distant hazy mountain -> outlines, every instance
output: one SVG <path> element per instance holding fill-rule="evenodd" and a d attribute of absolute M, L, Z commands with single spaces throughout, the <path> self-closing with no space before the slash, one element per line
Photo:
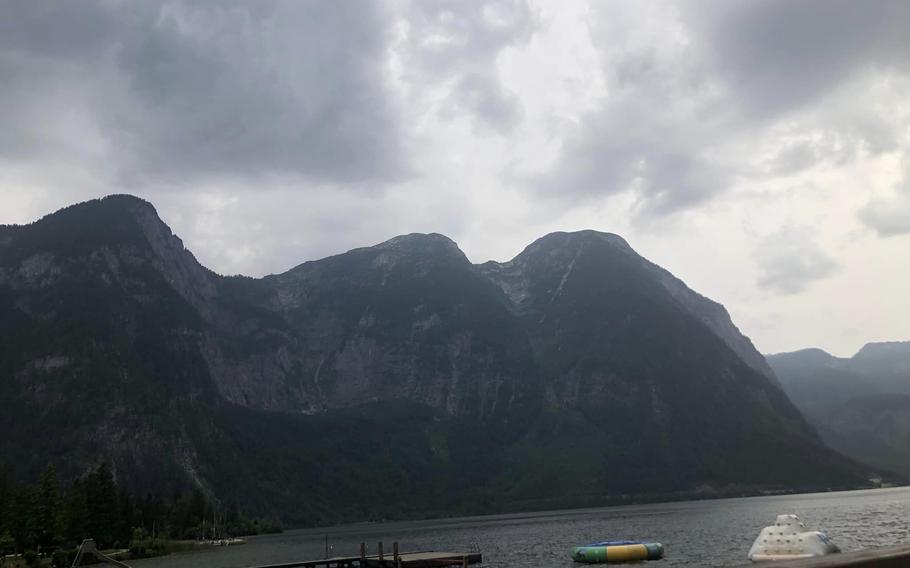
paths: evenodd
<path fill-rule="evenodd" d="M 785 390 L 831 446 L 859 460 L 905 474 L 910 474 L 910 342 L 868 343 L 850 359 L 838 358 L 817 349 L 812 349 L 768 356 L 768 361 L 777 373 Z"/>
<path fill-rule="evenodd" d="M 670 274 L 639 256 L 619 236 L 591 231 L 547 234 L 509 262 L 473 265 L 450 239 L 440 235 L 408 235 L 300 266 L 269 278 L 222 277 L 201 266 L 146 202 L 127 196 L 115 196 L 66 208 L 31 225 L 0 227 L 0 455 L 20 475 L 34 475 L 50 460 L 71 476 L 102 460 L 112 461 L 119 480 L 141 490 L 167 491 L 193 483 L 221 500 L 282 513 L 296 523 L 601 503 L 610 496 L 791 488 L 845 487 L 864 483 L 868 469 L 827 449 L 780 388 L 770 367 L 735 327 L 723 307 L 695 293 Z"/>

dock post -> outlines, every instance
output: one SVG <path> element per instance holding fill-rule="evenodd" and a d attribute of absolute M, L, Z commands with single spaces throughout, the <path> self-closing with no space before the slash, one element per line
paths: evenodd
<path fill-rule="evenodd" d="M 361 542 L 360 549 L 360 568 L 364 568 L 366 565 L 366 546 L 364 542 Z"/>
<path fill-rule="evenodd" d="M 328 559 L 329 557 L 329 549 L 328 540 L 328 536 L 326 533 L 325 538 L 325 558 Z"/>
<path fill-rule="evenodd" d="M 396 540 L 393 543 L 393 552 L 394 562 L 395 568 L 400 568 L 400 563 L 399 544 Z"/>
<path fill-rule="evenodd" d="M 468 557 L 467 555 L 463 555 L 462 563 L 462 567 L 465 568 L 467 568 L 469 563 L 468 562 Z"/>
<path fill-rule="evenodd" d="M 383 545 L 382 541 L 378 541 L 378 557 L 381 565 L 384 560 L 383 547 Z"/>

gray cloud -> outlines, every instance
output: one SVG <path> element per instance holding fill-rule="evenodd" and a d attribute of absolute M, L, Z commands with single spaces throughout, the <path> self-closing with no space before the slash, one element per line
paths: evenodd
<path fill-rule="evenodd" d="M 622 2 L 598 2 L 591 24 L 592 39 L 600 48 L 607 91 L 601 106 L 583 115 L 564 141 L 555 168 L 540 175 L 533 185 L 543 192 L 573 205 L 620 193 L 635 192 L 638 216 L 647 218 L 697 206 L 726 191 L 738 181 L 793 174 L 823 162 L 840 163 L 866 152 L 877 153 L 896 150 L 902 126 L 873 105 L 857 106 L 857 99 L 891 95 L 874 73 L 905 73 L 910 67 L 910 36 L 903 27 L 910 18 L 910 4 L 897 0 L 862 4 L 844 0 L 661 3 L 631 6 Z M 789 131 L 774 132 L 773 127 L 789 119 Z M 770 150 L 776 154 L 759 166 L 759 155 Z M 814 131 L 821 139 L 796 139 Z M 849 81 L 859 81 L 850 90 L 840 92 Z M 837 94 L 836 100 L 823 107 L 817 106 Z"/>
<path fill-rule="evenodd" d="M 858 218 L 864 225 L 873 230 L 881 237 L 891 237 L 910 234 L 910 166 L 905 166 L 902 181 L 895 187 L 893 196 L 887 197 L 873 197 L 858 213 Z M 910 158 L 906 162 L 910 165 Z"/>
<path fill-rule="evenodd" d="M 131 192 L 151 200 L 203 261 L 218 271 L 261 274 L 410 231 L 441 231 L 463 242 L 473 259 L 508 258 L 533 238 L 548 231 L 592 227 L 631 233 L 649 254 L 680 273 L 701 274 L 700 287 L 755 323 L 763 309 L 785 314 L 793 338 L 831 335 L 832 325 L 807 320 L 823 306 L 837 305 L 870 267 L 904 277 L 901 241 L 873 238 L 910 234 L 910 188 L 903 186 L 864 201 L 871 187 L 878 191 L 894 159 L 908 159 L 910 64 L 909 4 L 901 0 L 745 0 L 649 1 L 601 0 L 556 5 L 542 0 L 324 0 L 169 0 L 165 2 L 0 0 L 0 222 L 26 222 L 67 204 L 113 192 Z M 811 231 L 788 228 L 756 245 L 754 235 L 771 232 L 784 217 L 820 227 L 831 240 L 856 238 L 873 252 L 864 266 L 844 262 L 842 278 L 834 278 L 841 252 L 825 250 Z M 898 289 L 867 278 L 861 296 L 900 302 Z M 875 334 L 906 332 L 901 321 L 882 316 L 869 325 Z M 780 298 L 832 277 L 795 305 Z M 782 348 L 788 340 L 778 327 L 761 339 Z M 847 304 L 839 322 L 853 325 Z M 691 251 L 716 249 L 712 258 Z M 756 295 L 753 280 L 770 293 Z M 871 229 L 857 234 L 855 221 Z"/>
<path fill-rule="evenodd" d="M 759 270 L 758 286 L 762 288 L 780 295 L 792 295 L 805 290 L 810 283 L 833 275 L 839 268 L 838 263 L 815 242 L 813 234 L 806 228 L 788 226 L 760 241 L 754 253 Z"/>
<path fill-rule="evenodd" d="M 561 160 L 558 169 L 539 178 L 536 182 L 542 191 L 559 199 L 582 202 L 587 199 L 620 193 L 631 190 L 638 196 L 637 214 L 647 216 L 660 216 L 708 199 L 725 184 L 723 172 L 710 166 L 707 158 L 688 148 L 657 139 L 658 127 L 653 130 L 654 138 L 636 131 L 636 127 L 623 128 L 624 120 L 609 120 L 600 125 L 590 124 L 563 148 Z"/>
<path fill-rule="evenodd" d="M 472 2 L 453 0 L 419 0 L 409 5 L 407 20 L 410 26 L 407 49 L 407 60 L 417 81 L 428 81 L 432 85 L 441 86 L 448 92 L 447 103 L 440 113 L 446 117 L 454 117 L 460 114 L 466 114 L 500 134 L 506 134 L 519 123 L 523 115 L 520 100 L 504 88 L 496 72 L 496 60 L 500 53 L 510 46 L 529 40 L 538 24 L 535 13 L 526 0 L 487 0 Z"/>
<path fill-rule="evenodd" d="M 737 99 L 744 109 L 763 118 L 803 106 L 832 89 L 861 68 L 894 67 L 906 70 L 910 53 L 910 34 L 906 34 L 906 24 L 910 19 L 910 4 L 901 0 L 879 0 L 869 3 L 846 0 L 772 0 L 737 2 L 692 2 L 680 14 L 695 30 L 705 54 L 716 71 L 737 94 Z"/>
<path fill-rule="evenodd" d="M 864 224 L 875 231 L 880 237 L 889 237 L 910 234 L 910 196 L 902 194 L 890 199 L 874 199 L 859 211 L 859 218 Z"/>
<path fill-rule="evenodd" d="M 504 90 L 498 79 L 490 75 L 471 74 L 462 77 L 454 88 L 451 96 L 461 110 L 465 110 L 474 115 L 483 124 L 502 134 L 508 134 L 522 119 L 522 108 L 515 95 Z"/>
<path fill-rule="evenodd" d="M 298 176 L 320 182 L 353 183 L 399 179 L 408 173 L 403 132 L 384 77 L 388 32 L 384 14 L 375 5 L 356 2 L 230 2 L 109 3 L 86 2 L 74 5 L 42 2 L 6 3 L 0 39 L 0 67 L 6 82 L 0 120 L 12 126 L 0 142 L 4 155 L 53 148 L 53 139 L 68 139 L 67 126 L 93 130 L 104 142 L 105 160 L 127 184 L 263 174 Z M 74 145 L 68 142 L 58 149 L 64 156 Z M 78 116 L 77 125 L 59 119 Z"/>
<path fill-rule="evenodd" d="M 562 145 L 556 167 L 540 176 L 533 184 L 545 194 L 577 205 L 595 198 L 633 191 L 637 198 L 636 214 L 641 217 L 662 216 L 707 200 L 730 183 L 730 173 L 713 146 L 736 129 L 727 116 L 696 47 L 682 38 L 673 36 L 675 23 L 655 19 L 653 13 L 624 3 L 597 4 L 591 26 L 592 41 L 601 49 L 602 65 L 607 91 L 600 107 L 582 115 Z"/>
<path fill-rule="evenodd" d="M 58 3 L 44 1 L 20 2 L 13 0 L 3 0 L 0 5 L 4 17 L 0 19 L 0 44 L 5 56 L 16 54 L 68 60 L 101 57 L 110 47 L 108 39 L 116 33 L 119 25 L 117 12 L 100 2 Z"/>
<path fill-rule="evenodd" d="M 819 144 L 809 140 L 800 140 L 785 145 L 775 154 L 768 165 L 768 170 L 771 175 L 786 175 L 798 172 L 806 169 L 815 165 L 819 162 L 821 151 Z"/>

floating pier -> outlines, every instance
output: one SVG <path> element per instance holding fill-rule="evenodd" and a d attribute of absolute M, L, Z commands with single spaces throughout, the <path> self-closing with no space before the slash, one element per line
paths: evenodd
<path fill-rule="evenodd" d="M 383 545 L 380 541 L 378 548 L 378 554 L 367 555 L 365 543 L 361 543 L 361 552 L 359 556 L 341 557 L 335 557 L 256 566 L 249 568 L 405 568 L 425 568 L 466 567 L 470 565 L 482 563 L 482 555 L 478 552 L 447 552 L 425 551 L 400 553 L 398 543 L 394 542 L 391 554 L 383 553 Z"/>

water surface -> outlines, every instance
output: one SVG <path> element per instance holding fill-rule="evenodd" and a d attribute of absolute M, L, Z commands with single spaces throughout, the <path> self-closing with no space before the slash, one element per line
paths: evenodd
<path fill-rule="evenodd" d="M 761 527 L 772 523 L 778 513 L 797 513 L 811 529 L 823 530 L 844 550 L 910 543 L 910 487 L 843 492 L 682 502 L 436 520 L 350 525 L 325 529 L 308 529 L 248 538 L 246 545 L 130 562 L 136 568 L 235 568 L 324 557 L 326 535 L 333 555 L 358 555 L 360 542 L 365 541 L 373 554 L 380 539 L 390 553 L 393 541 L 399 541 L 402 551 L 434 550 L 459 552 L 481 550 L 485 566 L 493 568 L 532 567 L 579 567 L 568 558 L 572 546 L 600 540 L 654 540 L 665 544 L 666 559 L 647 564 L 656 568 L 684 566 L 735 566 L 747 563 L 746 554 Z"/>

